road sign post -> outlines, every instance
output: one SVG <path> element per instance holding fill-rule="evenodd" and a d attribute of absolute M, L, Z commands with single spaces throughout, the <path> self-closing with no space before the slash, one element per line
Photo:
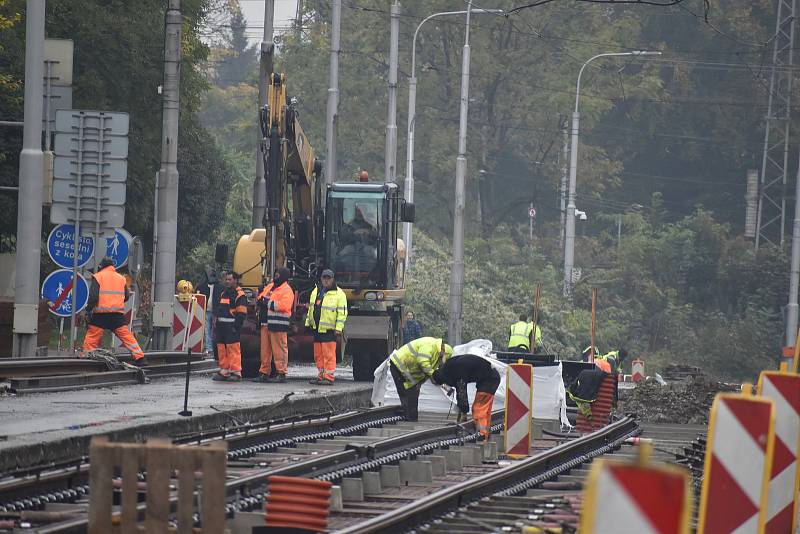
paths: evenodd
<path fill-rule="evenodd" d="M 97 240 L 103 237 L 116 238 L 115 229 L 123 227 L 126 189 L 129 118 L 127 113 L 70 110 L 57 110 L 56 115 L 55 156 L 53 168 L 53 200 L 51 210 L 51 223 L 74 223 L 76 236 L 91 235 Z M 75 310 L 77 304 L 74 293 L 71 317 L 70 340 L 71 349 L 75 350 L 76 330 Z M 72 268 L 74 284 L 78 276 L 79 245 L 76 238 L 73 244 L 74 252 Z"/>

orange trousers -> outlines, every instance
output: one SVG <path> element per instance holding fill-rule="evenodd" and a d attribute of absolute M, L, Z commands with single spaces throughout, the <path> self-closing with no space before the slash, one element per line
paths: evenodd
<path fill-rule="evenodd" d="M 123 325 L 113 330 L 113 333 L 121 340 L 125 347 L 131 354 L 136 361 L 144 357 L 144 353 L 140 347 L 135 337 L 129 329 L 127 325 Z M 84 339 L 83 348 L 84 351 L 91 351 L 99 348 L 101 344 L 103 335 L 105 329 L 101 327 L 93 325 L 89 325 Z"/>
<path fill-rule="evenodd" d="M 476 428 L 487 442 L 490 434 L 491 418 L 494 395 L 484 392 L 477 391 L 472 407 L 473 417 L 475 421 Z"/>
<path fill-rule="evenodd" d="M 275 370 L 278 374 L 285 375 L 288 373 L 288 351 L 287 332 L 273 332 L 268 330 L 266 326 L 260 326 L 260 357 L 261 365 L 259 371 L 261 374 L 270 375 L 274 361 Z"/>
<path fill-rule="evenodd" d="M 241 349 L 240 342 L 237 342 L 228 344 L 220 343 L 217 344 L 220 372 L 221 375 L 226 376 L 230 374 L 241 374 L 242 367 L 241 362 Z"/>
<path fill-rule="evenodd" d="M 334 375 L 336 367 L 336 357 L 337 345 L 336 341 L 326 342 L 320 342 L 314 341 L 313 346 L 314 358 L 318 372 L 318 378 L 334 381 Z"/>

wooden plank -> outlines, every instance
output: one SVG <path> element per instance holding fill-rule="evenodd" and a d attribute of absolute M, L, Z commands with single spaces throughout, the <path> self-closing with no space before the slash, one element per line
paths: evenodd
<path fill-rule="evenodd" d="M 224 532 L 225 522 L 225 515 L 226 493 L 225 489 L 226 475 L 227 443 L 219 441 L 210 443 L 202 452 L 203 490 L 201 515 L 203 523 L 203 532 L 209 534 L 220 533 Z"/>
<path fill-rule="evenodd" d="M 178 534 L 192 534 L 193 523 L 195 480 L 195 470 L 198 463 L 197 458 L 197 454 L 194 450 L 175 447 L 172 451 L 172 463 L 178 470 L 178 489 L 177 518 L 178 522 L 177 529 Z"/>
<path fill-rule="evenodd" d="M 113 469 L 114 451 L 106 436 L 94 436 L 90 444 L 90 479 L 89 534 L 105 534 L 112 531 L 112 521 L 111 512 L 113 500 L 112 475 Z"/>
<path fill-rule="evenodd" d="M 117 465 L 121 466 L 122 487 L 121 504 L 121 534 L 138 534 L 138 477 L 140 462 L 141 445 L 134 443 L 121 443 L 116 446 Z"/>
<path fill-rule="evenodd" d="M 145 528 L 148 534 L 167 534 L 170 508 L 169 504 L 170 460 L 170 450 L 172 446 L 170 440 L 158 439 L 150 439 L 145 446 L 146 454 L 147 488 Z"/>

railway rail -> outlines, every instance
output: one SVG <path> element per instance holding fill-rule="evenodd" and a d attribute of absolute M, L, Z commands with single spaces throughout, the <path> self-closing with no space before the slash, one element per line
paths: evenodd
<path fill-rule="evenodd" d="M 628 458 L 635 454 L 629 444 L 636 435 L 654 440 L 657 459 L 683 463 L 702 473 L 703 427 L 641 425 L 630 415 L 588 435 L 547 435 L 536 441 L 532 456 L 522 460 L 505 459 L 502 447 L 502 411 L 493 413 L 493 437 L 489 444 L 475 445 L 479 438 L 472 422 L 458 425 L 441 415 L 421 414 L 420 422 L 404 422 L 397 407 L 384 407 L 338 415 L 324 413 L 293 420 L 269 421 L 179 437 L 175 443 L 194 444 L 223 439 L 229 443 L 226 514 L 230 517 L 251 518 L 253 525 L 262 524 L 268 476 L 274 475 L 304 476 L 333 482 L 338 486 L 332 504 L 328 530 L 347 533 L 389 531 L 463 532 L 520 531 L 525 526 L 576 528 L 580 507 L 580 489 L 590 461 L 596 457 Z M 79 457 L 74 462 L 9 473 L 0 478 L 0 529 L 23 526 L 45 534 L 83 533 L 87 530 L 88 459 Z M 140 485 L 146 488 L 146 474 L 141 474 Z"/>

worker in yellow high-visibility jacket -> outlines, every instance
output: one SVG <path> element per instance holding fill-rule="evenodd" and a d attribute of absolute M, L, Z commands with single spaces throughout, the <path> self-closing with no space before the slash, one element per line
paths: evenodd
<path fill-rule="evenodd" d="M 529 321 L 526 314 L 521 314 L 518 321 L 510 326 L 508 348 L 509 352 L 530 352 L 530 346 L 532 334 L 534 327 L 533 322 Z M 541 329 L 536 324 L 535 343 L 535 347 L 542 347 L 542 338 Z"/>
<path fill-rule="evenodd" d="M 440 365 L 453 354 L 453 349 L 440 338 L 422 337 L 404 345 L 390 354 L 390 371 L 398 393 L 407 420 L 415 422 L 418 418 L 418 404 L 420 388 L 427 379 L 431 378 Z"/>

